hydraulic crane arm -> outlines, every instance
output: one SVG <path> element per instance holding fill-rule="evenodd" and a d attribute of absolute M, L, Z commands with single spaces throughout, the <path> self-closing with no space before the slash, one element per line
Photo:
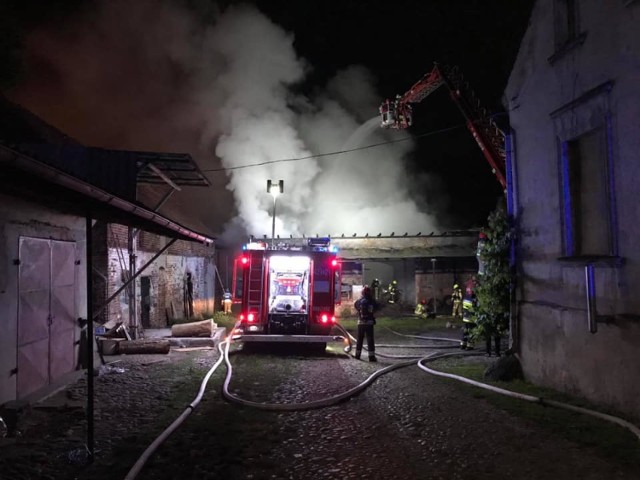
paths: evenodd
<path fill-rule="evenodd" d="M 385 128 L 404 129 L 412 126 L 412 104 L 419 103 L 444 84 L 452 99 L 465 118 L 467 127 L 470 131 L 503 188 L 506 188 L 506 172 L 505 136 L 503 131 L 497 126 L 487 110 L 481 107 L 475 95 L 456 67 L 441 67 L 436 63 L 431 71 L 425 75 L 406 92 L 402 95 L 397 95 L 394 100 L 385 100 L 379 108 L 382 119 L 381 126 Z"/>

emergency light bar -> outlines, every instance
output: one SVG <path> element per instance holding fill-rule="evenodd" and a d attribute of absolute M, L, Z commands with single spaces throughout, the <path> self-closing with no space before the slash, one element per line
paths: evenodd
<path fill-rule="evenodd" d="M 308 247 L 313 251 L 320 252 L 324 252 L 329 251 L 330 247 L 329 245 L 330 241 L 329 237 L 312 237 L 308 239 Z"/>
<path fill-rule="evenodd" d="M 256 240 L 254 236 L 251 234 L 249 242 L 242 246 L 242 251 L 257 250 L 272 250 L 295 251 L 305 251 L 326 252 L 337 253 L 340 249 L 335 245 L 330 245 L 331 237 L 314 237 L 306 239 L 306 245 L 301 238 L 281 240 L 274 246 L 270 246 L 264 241 Z"/>
<path fill-rule="evenodd" d="M 328 246 L 330 242 L 330 238 L 328 237 L 312 237 L 308 239 L 308 245 L 311 246 L 319 246 L 328 247 Z"/>

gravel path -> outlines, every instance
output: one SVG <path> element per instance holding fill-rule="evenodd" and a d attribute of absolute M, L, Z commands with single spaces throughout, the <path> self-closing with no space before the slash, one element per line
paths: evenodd
<path fill-rule="evenodd" d="M 143 479 L 372 479 L 576 479 L 640 479 L 636 465 L 618 465 L 600 455 L 597 449 L 574 444 L 531 422 L 497 408 L 474 389 L 426 373 L 412 365 L 383 376 L 361 394 L 345 402 L 322 409 L 292 412 L 267 411 L 235 405 L 221 399 L 220 388 L 226 368 L 215 373 L 201 405 L 157 452 L 138 478 Z M 122 479 L 148 444 L 179 414 L 194 397 L 201 379 L 217 357 L 217 350 L 185 352 L 173 351 L 168 356 L 130 356 L 121 358 L 122 373 L 112 372 L 96 378 L 96 461 L 89 467 L 80 466 L 85 426 L 83 409 L 76 404 L 84 398 L 85 384 L 81 381 L 56 395 L 71 404 L 67 408 L 31 408 L 22 419 L 20 437 L 0 439 L 0 479 Z M 376 364 L 354 360 L 338 351 L 313 356 L 297 351 L 241 352 L 231 355 L 235 374 L 230 388 L 235 395 L 258 402 L 305 402 L 337 394 L 360 383 L 378 369 L 396 361 L 383 358 Z M 414 354 L 416 350 L 406 349 L 395 353 Z M 404 338 L 395 343 L 412 343 Z"/>

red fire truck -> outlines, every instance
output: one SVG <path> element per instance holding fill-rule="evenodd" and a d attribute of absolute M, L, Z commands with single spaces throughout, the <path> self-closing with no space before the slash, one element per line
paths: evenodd
<path fill-rule="evenodd" d="M 246 342 L 310 342 L 324 349 L 327 342 L 341 340 L 343 338 L 329 335 L 336 322 L 334 313 L 336 304 L 340 303 L 341 265 L 337 255 L 337 249 L 330 245 L 330 238 L 317 237 L 300 240 L 293 240 L 286 244 L 270 245 L 265 242 L 251 242 L 244 247 L 241 256 L 235 260 L 233 281 L 234 289 L 234 298 L 241 306 L 238 324 L 234 332 L 234 338 Z"/>

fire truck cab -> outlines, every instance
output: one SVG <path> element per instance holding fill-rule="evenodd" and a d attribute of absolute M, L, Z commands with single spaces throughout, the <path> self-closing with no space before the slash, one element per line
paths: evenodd
<path fill-rule="evenodd" d="M 335 307 L 340 301 L 341 268 L 336 249 L 330 245 L 330 238 L 316 238 L 271 246 L 264 242 L 251 242 L 244 247 L 241 256 L 235 260 L 234 273 L 234 295 L 236 302 L 241 304 L 238 324 L 234 332 L 234 338 L 246 342 L 307 342 L 319 344 L 343 339 L 329 334 L 335 323 Z"/>

